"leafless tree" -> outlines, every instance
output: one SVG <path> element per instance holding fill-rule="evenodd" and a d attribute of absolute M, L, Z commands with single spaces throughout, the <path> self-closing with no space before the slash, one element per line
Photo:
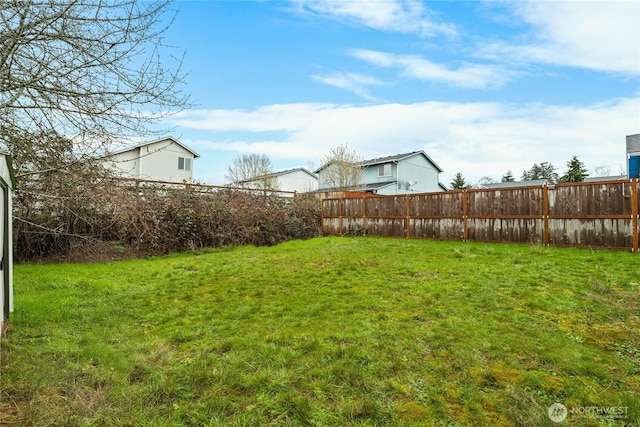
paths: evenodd
<path fill-rule="evenodd" d="M 329 189 L 340 191 L 361 189 L 364 185 L 364 169 L 362 165 L 363 160 L 360 155 L 353 150 L 350 150 L 347 144 L 344 144 L 331 149 L 329 153 L 323 160 L 322 173 L 323 187 Z"/>
<path fill-rule="evenodd" d="M 155 127 L 161 119 L 172 113 L 188 107 L 190 98 L 181 91 L 184 75 L 181 69 L 182 55 L 174 56 L 175 49 L 164 43 L 163 35 L 175 17 L 168 1 L 104 0 L 3 0 L 0 4 L 0 130 L 19 139 L 29 134 L 55 133 L 71 139 L 86 152 L 103 151 L 112 141 L 167 132 Z"/>
<path fill-rule="evenodd" d="M 274 173 L 271 161 L 265 154 L 244 154 L 234 159 L 229 167 L 225 177 L 231 186 L 273 190 L 278 190 L 277 180 L 273 173 Z"/>
<path fill-rule="evenodd" d="M 68 245 L 71 239 L 95 233 L 96 215 L 102 214 L 111 201 L 117 203 L 121 196 L 113 194 L 109 173 L 96 159 L 96 155 L 107 152 L 114 142 L 166 133 L 158 124 L 168 115 L 190 106 L 189 96 L 183 92 L 182 52 L 175 56 L 176 49 L 166 44 L 163 38 L 175 15 L 168 0 L 1 0 L 0 5 L 0 147 L 12 153 L 17 184 L 14 200 L 16 242 L 26 248 L 45 248 L 47 253 L 53 245 Z M 113 231 L 101 229 L 98 234 Z"/>
<path fill-rule="evenodd" d="M 610 164 L 608 165 L 601 165 L 594 167 L 592 174 L 595 177 L 607 177 L 612 175 L 612 169 Z"/>
<path fill-rule="evenodd" d="M 497 182 L 493 177 L 486 175 L 480 178 L 476 184 L 476 187 L 481 188 L 486 185 L 489 184 L 493 184 Z"/>

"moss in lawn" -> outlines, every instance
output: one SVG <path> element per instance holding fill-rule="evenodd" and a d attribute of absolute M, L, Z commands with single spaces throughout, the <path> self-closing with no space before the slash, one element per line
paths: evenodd
<path fill-rule="evenodd" d="M 375 238 L 320 238 L 307 241 L 296 241 L 269 248 L 235 247 L 109 264 L 18 265 L 15 271 L 16 304 L 11 335 L 2 342 L 2 395 L 3 422 L 16 425 L 500 425 L 552 425 L 545 412 L 556 401 L 571 406 L 628 406 L 628 423 L 639 422 L 640 342 L 638 307 L 640 275 L 635 254 L 551 248 L 537 246 L 418 241 Z M 592 425 L 599 420 L 574 418 L 573 425 Z"/>

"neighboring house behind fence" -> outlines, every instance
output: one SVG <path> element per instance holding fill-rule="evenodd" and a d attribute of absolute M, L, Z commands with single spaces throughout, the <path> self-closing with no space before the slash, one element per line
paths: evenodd
<path fill-rule="evenodd" d="M 114 152 L 105 157 L 108 166 L 122 174 L 123 177 L 139 179 L 174 182 L 193 182 L 193 173 L 194 161 L 200 155 L 171 136 L 139 144 L 132 147 Z"/>
<path fill-rule="evenodd" d="M 357 163 L 363 168 L 364 182 L 362 188 L 345 189 L 341 190 L 358 190 L 375 193 L 382 195 L 390 195 L 447 191 L 446 187 L 439 182 L 439 174 L 444 171 L 423 151 L 416 151 L 412 152 L 372 159 Z M 323 173 L 330 164 L 326 164 L 315 171 L 318 175 L 318 185 L 320 191 L 332 191 L 332 187 L 324 182 Z"/>
<path fill-rule="evenodd" d="M 278 189 L 284 191 L 294 191 L 298 193 L 304 193 L 316 191 L 318 188 L 318 179 L 316 175 L 302 167 L 298 167 L 273 173 L 277 180 Z"/>
<path fill-rule="evenodd" d="M 304 193 L 316 191 L 318 188 L 318 180 L 317 176 L 303 167 L 297 167 L 289 169 L 275 172 L 267 176 L 261 176 L 245 180 L 239 183 L 245 187 L 263 188 L 266 179 L 271 187 L 282 192 L 289 192 Z"/>

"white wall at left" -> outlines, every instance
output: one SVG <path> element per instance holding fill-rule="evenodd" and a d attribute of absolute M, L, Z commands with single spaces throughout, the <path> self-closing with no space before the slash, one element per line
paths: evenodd
<path fill-rule="evenodd" d="M 0 311 L 0 331 L 4 331 L 10 314 L 13 310 L 13 262 L 12 219 L 12 196 L 15 180 L 11 161 L 11 157 L 8 153 L 0 152 Z"/>

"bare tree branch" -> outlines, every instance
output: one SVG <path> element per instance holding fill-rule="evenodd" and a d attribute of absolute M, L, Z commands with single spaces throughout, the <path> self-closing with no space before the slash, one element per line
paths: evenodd
<path fill-rule="evenodd" d="M 231 185 L 238 187 L 248 187 L 274 191 L 278 190 L 277 185 L 277 180 L 273 173 L 274 173 L 271 161 L 266 155 L 252 154 L 243 154 L 234 160 L 229 167 L 225 177 Z"/>
<path fill-rule="evenodd" d="M 182 57 L 172 55 L 172 48 L 164 43 L 163 35 L 175 17 L 167 1 L 105 0 L 3 0 L 0 6 L 0 128 L 27 132 L 54 131 L 58 134 L 76 138 L 81 137 L 92 142 L 161 133 L 167 130 L 154 130 L 154 125 L 169 114 L 189 107 L 189 98 L 181 91 L 184 75 L 181 69 Z"/>
<path fill-rule="evenodd" d="M 327 156 L 323 160 L 324 168 L 322 177 L 324 189 L 325 188 L 341 191 L 361 189 L 364 185 L 364 170 L 361 156 L 354 151 L 349 149 L 347 144 L 332 148 Z"/>

